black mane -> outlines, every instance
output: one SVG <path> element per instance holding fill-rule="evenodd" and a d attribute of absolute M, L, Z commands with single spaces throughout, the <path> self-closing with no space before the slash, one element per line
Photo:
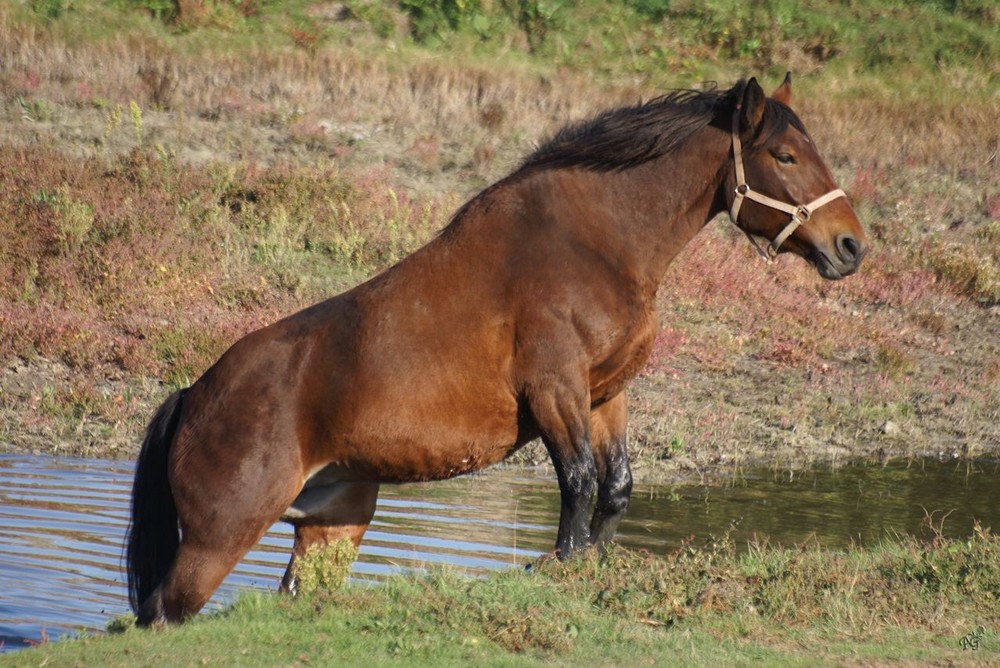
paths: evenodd
<path fill-rule="evenodd" d="M 566 126 L 526 158 L 518 169 L 485 189 L 461 206 L 440 234 L 447 238 L 454 235 L 469 212 L 476 207 L 489 207 L 492 193 L 538 169 L 578 167 L 596 171 L 623 171 L 679 150 L 691 136 L 720 116 L 728 133 L 731 116 L 742 97 L 747 81 L 741 80 L 728 90 L 720 91 L 714 86 L 704 91 L 690 90 L 674 91 L 645 103 L 605 111 L 592 119 Z M 805 128 L 792 109 L 768 97 L 762 124 L 757 136 L 743 147 L 747 154 L 776 134 L 782 133 L 790 125 L 807 135 Z"/>
<path fill-rule="evenodd" d="M 709 124 L 720 113 L 726 114 L 727 120 L 741 98 L 746 82 L 740 81 L 729 90 L 720 91 L 713 87 L 705 91 L 689 90 L 674 91 L 647 102 L 606 111 L 591 119 L 566 126 L 526 158 L 520 169 L 537 168 L 579 167 L 599 171 L 614 171 L 628 169 L 678 150 L 688 138 Z M 789 123 L 804 133 L 801 122 L 789 108 L 768 98 L 762 135 L 783 132 Z"/>

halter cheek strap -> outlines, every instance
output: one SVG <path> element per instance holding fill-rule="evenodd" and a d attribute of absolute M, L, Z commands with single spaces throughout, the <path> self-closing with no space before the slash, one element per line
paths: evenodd
<path fill-rule="evenodd" d="M 804 205 L 789 204 L 752 190 L 746 182 L 743 162 L 741 141 L 739 137 L 739 108 L 733 114 L 732 129 L 732 142 L 735 168 L 736 184 L 735 194 L 730 213 L 731 220 L 747 237 L 763 259 L 769 264 L 774 260 L 780 247 L 800 225 L 808 221 L 815 210 L 840 197 L 846 197 L 846 193 L 841 189 L 835 189 Z M 791 217 L 790 223 L 768 244 L 766 252 L 751 233 L 739 223 L 738 216 L 744 199 L 750 199 L 765 206 L 788 213 Z"/>

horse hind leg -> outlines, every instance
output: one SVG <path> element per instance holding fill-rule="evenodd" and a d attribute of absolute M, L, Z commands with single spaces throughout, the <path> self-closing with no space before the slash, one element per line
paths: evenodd
<path fill-rule="evenodd" d="M 294 525 L 295 535 L 291 557 L 281 583 L 281 590 L 294 595 L 298 588 L 297 564 L 311 549 L 326 547 L 346 538 L 357 550 L 374 515 L 379 487 L 378 483 L 336 482 L 309 487 L 303 490 L 282 518 Z"/>
<path fill-rule="evenodd" d="M 207 542 L 185 536 L 182 540 L 172 567 L 166 578 L 140 608 L 137 617 L 137 624 L 143 626 L 179 623 L 194 615 L 206 604 L 225 578 L 243 557 L 257 542 L 269 526 L 271 522 L 260 522 L 259 531 Z"/>
<path fill-rule="evenodd" d="M 265 467 L 260 460 L 266 448 L 244 449 L 242 460 L 221 467 L 213 460 L 203 457 L 205 448 L 192 452 L 172 480 L 181 531 L 181 540 L 174 560 L 165 578 L 139 609 L 137 623 L 141 625 L 181 622 L 198 612 L 248 551 L 255 546 L 301 489 L 301 475 L 295 458 L 273 459 Z"/>
<path fill-rule="evenodd" d="M 591 435 L 598 480 L 597 498 L 591 522 L 590 537 L 593 545 L 603 550 L 613 538 L 618 526 L 628 507 L 632 486 L 632 479 L 626 446 L 627 420 L 627 401 L 624 391 L 591 412 Z"/>

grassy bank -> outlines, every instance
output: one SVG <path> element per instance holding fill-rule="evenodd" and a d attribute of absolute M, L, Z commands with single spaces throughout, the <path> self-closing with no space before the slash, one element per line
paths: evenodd
<path fill-rule="evenodd" d="M 133 630 L 121 619 L 109 635 L 43 645 L 6 657 L 9 666 L 120 665 L 326 665 L 335 662 L 417 665 L 674 665 L 883 665 L 988 665 L 1000 660 L 997 637 L 1000 584 L 1000 541 L 987 531 L 977 531 L 966 540 L 888 541 L 877 547 L 834 552 L 806 546 L 788 548 L 756 544 L 739 556 L 725 536 L 704 546 L 688 545 L 661 557 L 615 548 L 602 558 L 592 555 L 568 563 L 540 562 L 530 571 L 512 570 L 473 580 L 444 571 L 396 578 L 379 587 L 353 586 L 292 599 L 266 594 L 244 594 L 232 608 L 164 632 Z"/>
<path fill-rule="evenodd" d="M 791 68 L 797 107 L 869 231 L 874 249 L 859 275 L 831 285 L 793 257 L 765 270 L 727 220 L 712 222 L 671 269 L 660 292 L 661 328 L 652 357 L 631 390 L 631 446 L 638 479 L 732 470 L 763 460 L 780 467 L 894 456 L 995 457 L 1000 453 L 1000 135 L 1000 33 L 995 2 L 852 2 L 590 2 L 192 2 L 181 12 L 168 2 L 34 0 L 0 3 L 0 450 L 132 458 L 145 422 L 170 389 L 190 383 L 232 342 L 248 331 L 372 276 L 427 240 L 470 195 L 509 172 L 534 144 L 570 120 L 673 88 L 756 75 L 771 87 Z M 13 665 L 291 664 L 332 662 L 644 664 L 987 663 L 997 662 L 998 540 L 984 531 L 964 541 L 899 541 L 841 552 L 759 545 L 739 556 L 725 540 L 654 557 L 625 552 L 470 581 L 445 572 L 303 598 L 246 596 L 233 609 L 166 633 L 129 632 L 42 647 L 4 658 Z M 963 650 L 959 642 L 982 625 L 986 631 L 979 650 Z"/>
<path fill-rule="evenodd" d="M 767 460 L 788 467 L 860 457 L 996 455 L 1000 444 L 1000 173 L 997 169 L 998 17 L 992 3 L 818 3 L 792 11 L 793 3 L 558 3 L 346 3 L 335 13 L 325 3 L 184 3 L 198 11 L 176 13 L 170 3 L 54 1 L 0 5 L 0 375 L 0 449 L 129 457 L 153 408 L 171 388 L 192 382 L 239 335 L 376 274 L 430 237 L 469 195 L 508 172 L 535 142 L 567 122 L 608 106 L 714 78 L 724 84 L 753 73 L 776 84 L 787 68 L 795 71 L 796 104 L 873 237 L 873 253 L 860 274 L 838 284 L 823 283 L 804 263 L 787 257 L 774 269 L 763 269 L 728 222 L 712 223 L 671 270 L 661 291 L 662 328 L 651 361 L 632 389 L 632 444 L 640 475 L 653 476 Z"/>

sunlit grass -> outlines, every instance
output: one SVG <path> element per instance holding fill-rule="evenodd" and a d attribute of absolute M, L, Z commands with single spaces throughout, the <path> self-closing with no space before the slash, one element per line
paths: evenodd
<path fill-rule="evenodd" d="M 997 597 L 1000 593 L 1000 544 L 988 530 L 978 528 L 966 539 L 946 539 L 933 532 L 930 540 L 899 538 L 871 547 L 830 551 L 811 546 L 779 547 L 760 540 L 738 551 L 726 534 L 658 556 L 614 547 L 605 555 L 590 554 L 564 563 L 542 559 L 529 571 L 514 569 L 474 580 L 444 569 L 393 578 L 378 586 L 339 586 L 295 599 L 259 593 L 243 594 L 231 608 L 162 632 L 133 629 L 129 618 L 112 622 L 110 635 L 46 645 L 9 656 L 10 665 L 151 665 L 168 660 L 173 664 L 282 665 L 339 661 L 402 662 L 408 665 L 490 665 L 669 664 L 683 656 L 685 665 L 813 665 L 857 660 L 918 662 L 975 660 L 986 664 L 996 660 Z M 962 640 L 978 639 L 974 650 Z"/>

